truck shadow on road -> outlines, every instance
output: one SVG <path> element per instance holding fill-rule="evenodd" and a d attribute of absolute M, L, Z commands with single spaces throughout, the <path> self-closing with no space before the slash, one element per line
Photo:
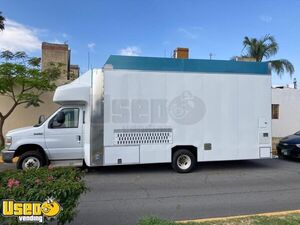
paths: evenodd
<path fill-rule="evenodd" d="M 226 170 L 230 171 L 237 170 L 243 170 L 248 171 L 246 170 L 270 169 L 274 169 L 279 168 L 283 166 L 282 164 L 295 163 L 299 163 L 299 161 L 292 160 L 266 159 L 260 160 L 248 160 L 228 161 L 206 162 L 201 162 L 197 164 L 197 166 L 192 173 L 210 172 L 217 172 L 219 171 L 226 172 Z M 143 173 L 176 173 L 172 169 L 171 164 L 165 163 L 163 164 L 155 164 L 133 165 L 111 166 L 90 168 L 87 170 L 89 174 L 95 174 L 99 173 L 108 174 L 119 174 L 124 173 L 122 174 Z"/>

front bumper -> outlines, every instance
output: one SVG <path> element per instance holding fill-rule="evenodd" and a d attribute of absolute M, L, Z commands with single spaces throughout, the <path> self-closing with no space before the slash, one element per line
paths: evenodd
<path fill-rule="evenodd" d="M 4 150 L 0 153 L 2 153 L 2 157 L 4 162 L 8 163 L 12 163 L 12 159 L 13 161 L 15 151 L 8 150 Z"/>
<path fill-rule="evenodd" d="M 300 158 L 300 150 L 297 146 L 293 145 L 284 145 L 280 143 L 275 147 L 277 147 L 277 151 L 278 155 L 289 157 L 296 158 Z"/>

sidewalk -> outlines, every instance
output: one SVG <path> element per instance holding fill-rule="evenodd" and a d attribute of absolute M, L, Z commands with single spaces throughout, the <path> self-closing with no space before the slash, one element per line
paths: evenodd
<path fill-rule="evenodd" d="M 16 170 L 16 164 L 14 163 L 0 163 L 0 173 L 1 171 L 10 170 Z"/>
<path fill-rule="evenodd" d="M 195 219 L 189 220 L 177 221 L 177 223 L 192 223 L 190 222 L 199 223 L 208 223 L 210 222 L 216 225 L 218 221 L 221 224 L 227 222 L 232 225 L 237 224 L 243 224 L 243 221 L 249 220 L 249 222 L 252 218 L 254 220 L 258 217 L 273 217 L 273 219 L 280 218 L 278 219 L 283 219 L 284 217 L 293 216 L 297 216 L 297 220 L 299 219 L 300 211 L 300 210 L 291 210 L 287 211 L 281 211 L 277 212 L 261 213 L 253 214 L 236 216 L 220 217 L 213 218 Z"/>

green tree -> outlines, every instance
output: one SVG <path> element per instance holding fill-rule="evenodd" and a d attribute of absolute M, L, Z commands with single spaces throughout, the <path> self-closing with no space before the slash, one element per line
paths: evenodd
<path fill-rule="evenodd" d="M 6 17 L 2 16 L 2 12 L 0 10 L 0 29 L 1 31 L 4 30 L 5 26 L 4 24 L 5 18 Z"/>
<path fill-rule="evenodd" d="M 244 55 L 242 55 L 242 57 L 249 58 L 254 58 L 256 62 L 260 62 L 264 60 L 267 60 L 270 62 L 272 70 L 274 71 L 280 76 L 285 72 L 289 73 L 291 76 L 294 72 L 294 68 L 291 62 L 286 59 L 270 60 L 269 59 L 273 56 L 278 52 L 279 48 L 278 44 L 273 36 L 269 35 L 265 35 L 265 36 L 259 39 L 254 38 L 244 37 L 243 46 L 244 46 L 243 51 L 246 51 Z"/>
<path fill-rule="evenodd" d="M 4 143 L 3 128 L 5 121 L 19 105 L 23 105 L 27 107 L 33 106 L 36 107 L 43 103 L 40 98 L 43 93 L 54 90 L 56 88 L 55 81 L 59 78 L 61 71 L 60 69 L 61 65 L 54 64 L 46 70 L 41 71 L 40 66 L 41 61 L 40 58 L 30 57 L 24 52 L 20 52 L 2 51 L 0 55 L 0 95 L 8 97 L 12 100 L 12 104 L 8 108 L 6 112 L 0 112 L 0 146 L 3 146 Z"/>

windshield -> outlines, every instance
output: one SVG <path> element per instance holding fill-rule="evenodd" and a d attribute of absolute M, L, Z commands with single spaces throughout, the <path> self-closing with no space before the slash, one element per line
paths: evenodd
<path fill-rule="evenodd" d="M 294 134 L 296 135 L 300 135 L 300 131 L 299 131 Z"/>
<path fill-rule="evenodd" d="M 34 125 L 34 127 L 38 127 L 42 125 L 46 122 L 48 118 L 55 114 L 59 111 L 60 111 L 61 107 L 58 108 L 58 109 L 51 114 L 49 115 L 51 116 L 46 117 L 46 115 L 43 121 L 39 122 L 38 123 Z"/>

